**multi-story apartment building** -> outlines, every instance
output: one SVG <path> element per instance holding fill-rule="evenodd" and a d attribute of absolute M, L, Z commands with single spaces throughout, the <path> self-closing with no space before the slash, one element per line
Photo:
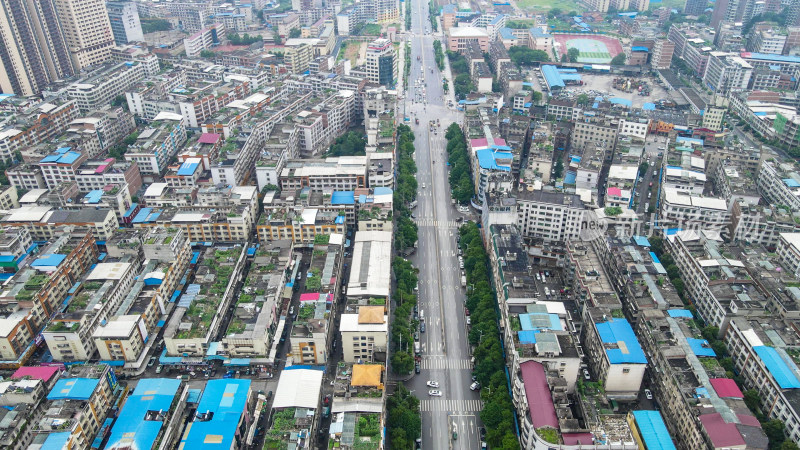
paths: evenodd
<path fill-rule="evenodd" d="M 745 90 L 749 86 L 753 72 L 753 67 L 744 59 L 733 53 L 715 51 L 711 51 L 709 55 L 706 71 L 703 80 L 706 86 L 713 91 L 724 95 L 731 91 Z"/>
<path fill-rule="evenodd" d="M 42 335 L 54 360 L 70 362 L 75 361 L 89 361 L 98 350 L 92 337 L 98 327 L 108 319 L 111 314 L 121 303 L 134 283 L 134 278 L 138 271 L 141 261 L 127 256 L 115 261 L 110 258 L 96 264 L 86 277 L 82 278 L 80 286 L 72 291 L 70 300 L 65 310 L 55 315 L 48 326 L 43 330 Z"/>
<path fill-rule="evenodd" d="M 95 110 L 84 116 L 70 122 L 67 132 L 77 134 L 81 136 L 91 137 L 95 145 L 84 145 L 82 149 L 89 158 L 94 158 L 133 132 L 136 126 L 134 118 L 132 114 L 120 107 L 114 108 L 106 107 L 100 110 Z"/>
<path fill-rule="evenodd" d="M 649 360 L 653 394 L 659 400 L 660 410 L 666 419 L 665 423 L 680 448 L 762 448 L 767 439 L 757 419 L 750 414 L 743 400 L 743 394 L 736 384 L 715 361 L 716 354 L 707 341 L 698 337 L 701 333 L 688 310 L 676 308 L 665 311 L 654 309 L 643 312 L 636 325 L 637 333 L 644 349 L 650 356 Z"/>
<path fill-rule="evenodd" d="M 713 50 L 712 44 L 703 39 L 692 27 L 681 26 L 674 24 L 670 29 L 668 33 L 668 40 L 674 43 L 674 55 L 681 58 L 686 62 L 687 66 L 691 69 L 700 77 L 704 76 L 710 52 Z"/>
<path fill-rule="evenodd" d="M 292 74 L 300 74 L 308 70 L 314 55 L 313 46 L 304 39 L 290 39 L 284 46 L 284 63 Z"/>
<path fill-rule="evenodd" d="M 728 226 L 730 222 L 730 214 L 726 200 L 720 198 L 687 193 L 674 188 L 663 188 L 661 199 L 661 221 L 685 228 L 700 228 L 720 231 Z"/>
<path fill-rule="evenodd" d="M 616 142 L 620 127 L 618 122 L 606 120 L 599 120 L 594 122 L 583 122 L 579 121 L 575 122 L 572 132 L 571 141 L 571 145 L 573 149 L 583 150 L 587 143 L 606 149 L 612 149 L 616 146 Z"/>
<path fill-rule="evenodd" d="M 360 306 L 356 314 L 341 314 L 339 330 L 341 335 L 341 344 L 343 352 L 343 360 L 349 362 L 366 361 L 370 362 L 375 361 L 375 353 L 386 353 L 388 330 L 388 318 L 384 306 Z"/>
<path fill-rule="evenodd" d="M 57 236 L 62 226 L 71 226 L 78 231 L 90 232 L 99 240 L 104 240 L 112 236 L 117 226 L 116 218 L 112 210 L 100 210 L 92 208 L 85 208 L 78 210 L 67 210 L 55 209 L 49 206 L 24 206 L 11 210 L 5 215 L 0 220 L 4 225 L 23 226 L 27 228 L 35 240 L 47 240 Z"/>
<path fill-rule="evenodd" d="M 629 322 L 623 318 L 608 317 L 608 311 L 603 308 L 586 308 L 584 314 L 589 319 L 584 326 L 584 346 L 597 378 L 603 382 L 606 396 L 618 400 L 628 401 L 637 399 L 641 388 L 641 383 L 648 360 Z"/>
<path fill-rule="evenodd" d="M 390 40 L 381 38 L 373 41 L 367 46 L 366 57 L 366 70 L 368 81 L 386 86 L 390 86 L 394 85 L 397 75 L 397 58 L 395 54 L 394 46 Z"/>
<path fill-rule="evenodd" d="M 264 213 L 258 223 L 257 230 L 258 237 L 261 242 L 267 242 L 275 240 L 290 240 L 295 243 L 312 243 L 318 235 L 328 235 L 333 233 L 344 234 L 347 227 L 344 216 L 339 214 L 339 211 L 321 211 L 315 208 L 306 208 L 300 211 L 288 209 L 274 209 Z"/>
<path fill-rule="evenodd" d="M 0 321 L 3 325 L 0 335 L 0 366 L 12 368 L 16 368 L 25 363 L 35 350 L 34 338 L 48 322 L 50 316 L 58 310 L 66 298 L 75 280 L 80 279 L 96 260 L 99 253 L 94 238 L 90 233 L 73 233 L 69 228 L 60 228 L 59 237 L 42 252 L 47 256 L 36 259 L 49 264 L 47 274 L 40 274 L 38 269 L 29 267 L 17 273 L 4 287 L 0 295 L 0 305 L 4 306 Z"/>
<path fill-rule="evenodd" d="M 120 46 L 133 42 L 144 42 L 144 37 L 136 2 L 116 1 L 108 1 L 106 6 L 115 43 Z"/>
<path fill-rule="evenodd" d="M 101 67 L 68 87 L 67 92 L 68 97 L 74 100 L 78 108 L 84 113 L 110 105 L 115 97 L 122 95 L 131 86 L 147 76 L 147 65 L 136 62 L 130 63 L 110 64 Z"/>
<path fill-rule="evenodd" d="M 321 191 L 327 190 L 350 191 L 360 188 L 367 187 L 367 156 L 350 156 L 346 157 L 332 157 L 321 160 L 289 160 L 278 178 L 280 190 L 296 190 L 306 187 Z"/>
<path fill-rule="evenodd" d="M 39 442 L 42 447 L 59 446 L 70 448 L 80 448 L 90 446 L 96 435 L 100 430 L 113 403 L 118 386 L 117 379 L 112 368 L 105 364 L 72 366 L 54 385 L 42 407 L 44 413 L 38 422 L 25 431 L 33 436 L 33 442 Z"/>
<path fill-rule="evenodd" d="M 281 319 L 287 312 L 279 310 L 291 294 L 284 289 L 291 276 L 293 243 L 283 240 L 262 244 L 254 256 L 254 265 L 249 272 L 242 288 L 243 292 L 240 296 L 225 335 L 222 340 L 222 348 L 230 358 L 268 358 L 276 336 L 280 334 L 279 330 Z M 313 319 L 309 319 L 301 304 L 301 309 L 298 313 L 299 320 L 295 326 L 306 320 L 315 325 L 326 322 L 330 311 L 322 317 L 312 315 Z M 324 360 L 312 363 L 324 363 Z M 293 349 L 296 344 L 292 341 Z M 305 354 L 299 352 L 295 355 Z"/>
<path fill-rule="evenodd" d="M 468 48 L 469 44 L 473 42 L 477 43 L 481 51 L 487 52 L 489 47 L 489 36 L 485 29 L 474 27 L 455 27 L 449 29 L 447 32 L 447 48 L 449 51 L 462 52 Z"/>
<path fill-rule="evenodd" d="M 71 150 L 69 147 L 63 147 L 39 161 L 39 165 L 46 184 L 48 188 L 53 189 L 62 182 L 75 180 L 75 173 L 77 168 L 87 160 L 88 155 Z"/>
<path fill-rule="evenodd" d="M 183 194 L 177 199 L 177 192 L 172 195 L 171 203 L 178 204 L 180 208 L 173 206 L 162 209 L 148 207 L 141 209 L 132 222 L 134 228 L 148 228 L 156 226 L 177 227 L 184 229 L 190 241 L 237 242 L 243 243 L 250 239 L 255 222 L 258 201 L 256 188 L 252 186 L 241 186 L 233 187 L 227 186 L 223 188 L 212 187 L 200 189 L 197 193 L 197 204 L 182 203 Z M 166 187 L 165 183 L 153 183 L 145 194 L 145 198 L 157 196 L 165 201 L 170 198 L 163 198 L 163 192 Z"/>
<path fill-rule="evenodd" d="M 77 183 L 78 191 L 82 193 L 87 193 L 94 190 L 103 190 L 106 186 L 114 184 L 119 185 L 126 185 L 130 196 L 134 196 L 142 186 L 142 179 L 138 166 L 135 162 L 117 161 L 113 158 L 107 158 L 100 160 L 88 160 L 75 169 L 75 176 L 74 181 Z"/>
<path fill-rule="evenodd" d="M 38 102 L 31 107 L 14 111 L 14 121 L 10 123 L 0 131 L 0 158 L 6 161 L 15 159 L 15 152 L 20 151 L 27 147 L 36 145 L 54 139 L 60 135 L 68 128 L 71 121 L 79 116 L 79 111 L 74 100 L 59 102 L 52 99 L 51 102 Z"/>
<path fill-rule="evenodd" d="M 204 357 L 212 341 L 220 330 L 223 319 L 233 298 L 236 281 L 243 271 L 246 250 L 242 247 L 237 245 L 226 250 L 211 248 L 206 248 L 202 263 L 196 266 L 195 279 L 197 284 L 189 286 L 183 294 L 171 317 L 164 328 L 163 334 L 167 355 L 174 357 L 182 356 L 187 358 Z M 202 297 L 198 295 L 201 290 L 208 293 Z"/>
<path fill-rule="evenodd" d="M 675 43 L 665 39 L 658 39 L 655 43 L 651 57 L 651 68 L 658 70 L 670 68 L 672 59 L 675 49 Z"/>
<path fill-rule="evenodd" d="M 75 71 L 58 12 L 55 0 L 45 0 L 31 4 L 7 0 L 2 3 L 3 7 L 0 17 L 0 90 L 5 93 L 13 93 L 20 96 L 37 95 L 52 82 L 72 76 Z"/>
<path fill-rule="evenodd" d="M 541 190 L 519 192 L 515 198 L 501 193 L 488 193 L 483 208 L 483 215 L 485 224 L 517 224 L 525 238 L 539 238 L 549 242 L 562 241 L 579 238 L 586 227 L 592 212 L 586 209 L 585 204 L 578 195 L 549 192 Z"/>
<path fill-rule="evenodd" d="M 175 156 L 187 139 L 186 124 L 182 116 L 172 113 L 162 113 L 146 128 L 138 135 L 135 143 L 129 147 L 125 155 L 126 160 L 137 164 L 141 173 L 149 175 L 162 175 L 166 170 L 170 159 Z"/>
<path fill-rule="evenodd" d="M 794 210 L 800 210 L 800 174 L 793 164 L 767 161 L 762 161 L 758 174 L 757 182 L 761 195 L 772 204 L 781 205 L 785 205 Z"/>
<path fill-rule="evenodd" d="M 163 317 L 163 305 L 170 301 L 175 301 L 181 288 L 181 281 L 189 267 L 192 254 L 190 243 L 183 229 L 156 227 L 143 232 L 136 229 L 118 233 L 106 243 L 109 257 L 117 258 L 127 255 L 144 258 L 144 262 L 135 282 L 121 303 L 115 310 L 111 310 L 107 322 L 96 328 L 92 338 L 102 361 L 124 361 L 124 365 L 117 369 L 128 373 L 137 373 L 142 366 L 146 364 L 149 351 L 156 341 L 153 337 L 161 330 L 156 326 Z"/>
<path fill-rule="evenodd" d="M 692 298 L 698 314 L 710 325 L 715 326 L 724 331 L 727 327 L 732 315 L 745 316 L 762 313 L 766 296 L 753 280 L 740 260 L 732 258 L 721 242 L 716 231 L 680 231 L 666 240 L 671 254 L 684 282 L 686 294 Z"/>
<path fill-rule="evenodd" d="M 731 212 L 731 223 L 729 231 L 730 239 L 734 242 L 744 242 L 756 245 L 761 245 L 769 249 L 775 249 L 779 243 L 779 234 L 800 232 L 800 224 L 795 221 L 795 213 L 781 206 L 758 206 L 739 201 L 732 203 Z"/>
<path fill-rule="evenodd" d="M 210 49 L 213 45 L 218 44 L 223 41 L 226 31 L 225 25 L 221 23 L 215 23 L 196 32 L 190 36 L 184 39 L 184 45 L 187 57 L 197 57 L 203 50 Z"/>
<path fill-rule="evenodd" d="M 742 317 L 733 318 L 724 335 L 724 339 L 736 370 L 746 387 L 757 391 L 761 402 L 760 408 L 769 419 L 776 419 L 783 422 L 788 439 L 795 443 L 800 442 L 800 410 L 797 403 L 797 397 L 800 387 L 800 380 L 796 357 L 791 355 L 800 344 L 800 340 L 793 328 L 796 322 L 782 320 L 770 316 L 749 319 Z"/>
<path fill-rule="evenodd" d="M 76 72 L 92 66 L 103 63 L 110 59 L 111 49 L 114 45 L 114 38 L 108 14 L 102 0 L 87 0 L 79 3 L 72 0 L 54 0 L 59 21 L 72 62 Z"/>

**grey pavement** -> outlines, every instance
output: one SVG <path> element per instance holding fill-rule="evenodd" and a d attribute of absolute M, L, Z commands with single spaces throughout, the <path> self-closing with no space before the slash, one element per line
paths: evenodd
<path fill-rule="evenodd" d="M 427 1 L 412 0 L 411 59 L 409 89 L 405 98 L 405 110 L 415 134 L 418 192 L 418 205 L 414 213 L 419 224 L 419 251 L 410 259 L 420 269 L 419 306 L 427 324 L 426 333 L 420 333 L 422 352 L 421 373 L 405 383 L 422 401 L 422 447 L 428 449 L 479 449 L 480 399 L 477 392 L 470 391 L 471 377 L 471 365 L 464 306 L 465 292 L 460 283 L 461 272 L 457 260 L 457 218 L 461 216 L 451 203 L 444 135 L 446 127 L 453 122 L 461 123 L 460 113 L 446 107 L 446 98 L 452 98 L 452 88 L 449 96 L 443 98 L 442 75 L 435 63 L 433 48 L 434 36 L 425 32 L 430 29 Z M 443 397 L 428 397 L 427 380 L 439 381 Z M 434 134 L 430 132 L 429 121 L 438 119 L 441 123 Z M 455 440 L 451 439 L 454 425 L 459 437 Z M 414 123 L 414 118 L 419 118 L 419 126 Z M 415 80 L 422 80 L 421 86 L 416 84 Z"/>

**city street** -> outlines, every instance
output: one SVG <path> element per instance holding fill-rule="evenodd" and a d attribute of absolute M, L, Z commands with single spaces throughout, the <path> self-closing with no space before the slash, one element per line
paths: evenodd
<path fill-rule="evenodd" d="M 413 377 L 407 385 L 421 401 L 422 427 L 422 449 L 480 449 L 479 416 L 481 405 L 478 393 L 470 390 L 472 365 L 467 333 L 464 302 L 465 292 L 460 283 L 461 274 L 457 257 L 457 218 L 461 216 L 452 204 L 447 176 L 445 130 L 453 122 L 460 123 L 460 113 L 447 107 L 442 88 L 442 76 L 435 64 L 433 48 L 434 37 L 426 32 L 430 27 L 427 2 L 415 0 L 411 3 L 412 10 L 411 51 L 411 68 L 404 110 L 415 133 L 418 190 L 418 205 L 414 212 L 419 228 L 419 250 L 412 260 L 419 269 L 419 310 L 425 321 L 426 331 L 420 334 L 422 352 L 421 373 Z M 428 396 L 428 380 L 439 382 L 442 397 Z M 431 133 L 429 123 L 438 119 L 440 124 L 435 133 Z M 417 80 L 421 80 L 426 92 L 414 88 Z M 413 122 L 416 117 L 420 120 L 418 125 Z"/>

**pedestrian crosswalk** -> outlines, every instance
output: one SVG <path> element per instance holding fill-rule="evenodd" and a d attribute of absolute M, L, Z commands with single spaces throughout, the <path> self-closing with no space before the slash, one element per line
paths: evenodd
<path fill-rule="evenodd" d="M 427 412 L 446 411 L 455 413 L 474 412 L 482 411 L 483 407 L 483 404 L 481 400 L 458 400 L 434 399 L 424 400 L 424 399 L 420 401 L 420 410 L 423 412 Z"/>
<path fill-rule="evenodd" d="M 432 227 L 441 229 L 442 228 L 451 228 L 455 229 L 459 227 L 459 223 L 455 221 L 449 221 L 437 220 L 424 218 L 420 218 L 413 221 L 420 227 Z"/>
<path fill-rule="evenodd" d="M 423 359 L 421 363 L 421 368 L 425 370 L 438 369 L 449 370 L 472 369 L 472 365 L 470 360 L 464 359 Z"/>

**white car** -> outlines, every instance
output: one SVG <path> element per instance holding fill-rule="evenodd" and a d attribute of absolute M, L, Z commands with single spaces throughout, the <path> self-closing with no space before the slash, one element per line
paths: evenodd
<path fill-rule="evenodd" d="M 648 389 L 645 389 L 644 391 L 645 395 L 648 400 L 652 400 L 653 398 L 652 392 Z"/>
<path fill-rule="evenodd" d="M 439 383 L 435 381 L 428 381 L 427 384 L 428 387 L 435 388 L 439 388 Z"/>
<path fill-rule="evenodd" d="M 441 397 L 442 396 L 442 392 L 438 390 L 429 390 L 428 392 L 429 396 Z"/>

